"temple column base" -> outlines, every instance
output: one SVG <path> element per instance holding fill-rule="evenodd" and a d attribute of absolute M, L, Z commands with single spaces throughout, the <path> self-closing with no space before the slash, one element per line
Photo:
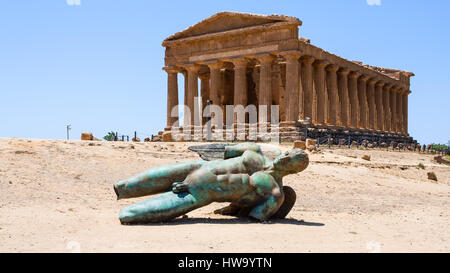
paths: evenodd
<path fill-rule="evenodd" d="M 217 142 L 238 142 L 269 141 L 292 142 L 299 140 L 304 141 L 308 138 L 319 139 L 321 143 L 327 143 L 329 138 L 332 139 L 333 145 L 337 145 L 341 142 L 355 141 L 357 143 L 369 142 L 370 143 L 400 143 L 407 144 L 418 143 L 408 134 L 403 134 L 365 129 L 353 128 L 338 126 L 308 125 L 294 125 L 294 123 L 282 123 L 278 126 L 272 128 L 270 123 L 264 123 L 262 124 L 237 124 L 229 128 L 212 128 L 210 141 Z M 201 142 L 207 140 L 207 133 L 203 127 L 199 126 L 188 126 L 184 127 L 177 127 L 169 128 L 169 130 L 161 131 L 161 140 L 174 141 Z M 170 138 L 167 136 L 163 138 L 162 136 L 170 134 Z"/>

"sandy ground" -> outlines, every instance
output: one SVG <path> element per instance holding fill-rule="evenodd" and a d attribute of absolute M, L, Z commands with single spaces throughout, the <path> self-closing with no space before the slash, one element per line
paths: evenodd
<path fill-rule="evenodd" d="M 122 200 L 117 201 L 112 186 L 117 181 L 134 175 L 149 168 L 170 163 L 198 159 L 197 154 L 187 151 L 188 143 L 125 143 L 8 139 L 0 139 L 0 252 L 364 252 L 450 252 L 450 167 L 433 163 L 432 156 L 409 152 L 398 152 L 375 150 L 367 151 L 343 149 L 324 150 L 317 154 L 310 154 L 311 165 L 302 173 L 286 177 L 284 183 L 291 186 L 296 190 L 298 198 L 294 208 L 285 220 L 263 224 L 243 219 L 215 215 L 211 212 L 224 204 L 213 204 L 190 213 L 188 219 L 177 219 L 167 224 L 121 226 L 118 220 L 118 212 L 122 208 L 141 199 Z M 439 181 L 435 183 L 426 178 L 429 171 L 435 172 Z M 363 154 L 369 154 L 372 158 L 371 162 L 360 159 Z M 420 162 L 425 166 L 425 171 L 417 167 Z"/>

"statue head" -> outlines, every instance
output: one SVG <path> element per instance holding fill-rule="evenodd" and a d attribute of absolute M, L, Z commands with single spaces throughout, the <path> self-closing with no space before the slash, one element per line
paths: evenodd
<path fill-rule="evenodd" d="M 279 156 L 273 161 L 274 169 L 283 173 L 284 174 L 294 174 L 302 171 L 308 167 L 309 161 L 308 154 L 304 151 L 300 149 L 292 149 L 294 150 L 287 151 Z"/>

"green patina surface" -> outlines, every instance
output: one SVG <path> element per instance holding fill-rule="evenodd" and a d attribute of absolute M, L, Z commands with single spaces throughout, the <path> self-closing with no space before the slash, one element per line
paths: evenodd
<path fill-rule="evenodd" d="M 145 201 L 132 205 L 121 210 L 119 217 L 122 224 L 147 223 L 167 221 L 214 202 L 229 202 L 231 205 L 215 212 L 226 215 L 247 216 L 263 221 L 273 217 L 285 217 L 295 203 L 295 193 L 291 188 L 282 186 L 282 177 L 303 171 L 309 164 L 308 156 L 303 150 L 295 149 L 279 155 L 273 162 L 262 153 L 260 147 L 253 143 L 243 143 L 241 144 L 225 146 L 224 159 L 220 160 L 187 162 L 174 164 L 153 168 L 132 178 L 118 182 L 114 185 L 114 189 L 119 199 L 138 197 L 155 194 L 160 194 Z"/>

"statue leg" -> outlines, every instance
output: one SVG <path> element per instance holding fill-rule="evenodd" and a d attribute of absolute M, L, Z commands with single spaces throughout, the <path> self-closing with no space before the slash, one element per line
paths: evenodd
<path fill-rule="evenodd" d="M 193 162 L 185 162 L 167 165 L 153 168 L 129 179 L 123 180 L 118 182 L 113 186 L 118 199 L 132 198 L 145 196 L 153 194 L 162 193 L 171 190 L 173 183 L 183 181 L 190 172 L 201 167 L 206 161 L 195 161 Z"/>
<path fill-rule="evenodd" d="M 215 214 L 217 214 L 227 216 L 238 216 L 240 211 L 241 211 L 241 207 L 233 204 L 231 204 L 227 206 L 220 209 L 215 210 L 214 213 Z"/>
<path fill-rule="evenodd" d="M 296 193 L 291 187 L 287 186 L 283 186 L 283 192 L 285 198 L 281 206 L 278 210 L 271 218 L 278 219 L 284 219 L 289 213 L 295 204 L 296 200 Z M 230 205 L 220 209 L 214 211 L 215 214 L 229 216 L 248 217 L 252 207 L 242 207 L 234 204 L 230 204 Z"/>
<path fill-rule="evenodd" d="M 296 194 L 294 190 L 291 187 L 287 186 L 283 186 L 283 191 L 285 198 L 283 203 L 276 213 L 272 216 L 272 218 L 279 219 L 284 219 L 288 214 L 291 210 L 295 204 L 296 200 Z"/>
<path fill-rule="evenodd" d="M 199 201 L 191 194 L 186 192 L 184 193 L 178 194 L 171 192 L 167 192 L 151 198 L 147 200 L 137 203 L 125 208 L 120 211 L 119 218 L 122 224 L 131 224 L 154 223 L 168 221 L 185 214 L 195 209 L 209 204 L 211 202 Z"/>

